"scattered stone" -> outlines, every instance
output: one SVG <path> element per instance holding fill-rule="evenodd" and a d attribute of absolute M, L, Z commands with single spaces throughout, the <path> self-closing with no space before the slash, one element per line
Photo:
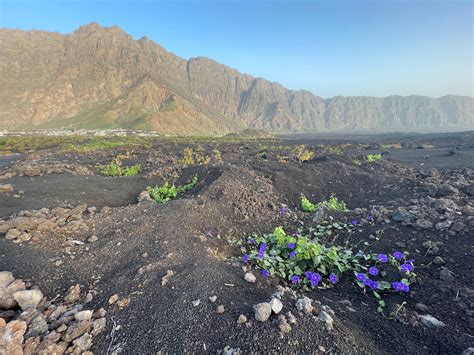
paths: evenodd
<path fill-rule="evenodd" d="M 23 291 L 18 291 L 13 294 L 13 297 L 15 300 L 19 305 L 23 311 L 29 310 L 31 309 L 35 309 L 41 300 L 42 300 L 43 296 L 42 292 L 39 290 L 21 290 Z"/>
<path fill-rule="evenodd" d="M 71 324 L 68 328 L 66 332 L 63 336 L 63 340 L 67 342 L 70 342 L 77 338 L 78 338 L 90 330 L 92 324 L 92 320 L 85 320 L 83 321 L 75 322 Z"/>
<path fill-rule="evenodd" d="M 22 347 L 24 338 L 23 337 L 27 329 L 27 324 L 23 321 L 15 320 L 7 323 L 5 327 L 0 328 L 0 354 L 23 354 L 23 350 Z"/>
<path fill-rule="evenodd" d="M 7 271 L 4 271 L 0 272 L 0 288 L 5 288 L 11 283 L 15 280 L 12 273 Z"/>
<path fill-rule="evenodd" d="M 225 308 L 224 305 L 219 305 L 217 308 L 216 312 L 219 314 L 221 314 L 225 312 Z"/>
<path fill-rule="evenodd" d="M 392 219 L 397 222 L 410 222 L 412 218 L 412 215 L 408 212 L 400 208 L 392 215 Z"/>
<path fill-rule="evenodd" d="M 70 351 L 74 354 L 82 354 L 86 351 L 89 350 L 92 345 L 92 338 L 90 334 L 87 333 L 73 341 L 74 346 Z"/>
<path fill-rule="evenodd" d="M 65 302 L 69 304 L 71 304 L 76 302 L 79 300 L 81 292 L 80 290 L 80 286 L 79 284 L 75 284 L 77 285 L 71 287 L 68 294 L 64 299 Z"/>
<path fill-rule="evenodd" d="M 13 240 L 20 236 L 22 233 L 22 232 L 16 229 L 10 229 L 6 234 L 5 238 L 8 240 Z"/>
<path fill-rule="evenodd" d="M 445 323 L 441 321 L 430 315 L 420 315 L 419 318 L 422 323 L 427 327 L 431 328 L 435 328 L 444 327 L 445 325 Z"/>
<path fill-rule="evenodd" d="M 243 324 L 247 322 L 247 317 L 245 315 L 241 314 L 242 315 L 239 315 L 237 322 L 239 324 Z"/>
<path fill-rule="evenodd" d="M 474 347 L 470 347 L 470 348 L 465 349 L 462 353 L 461 355 L 474 355 Z"/>
<path fill-rule="evenodd" d="M 295 305 L 298 311 L 302 311 L 307 314 L 311 314 L 313 310 L 312 301 L 311 299 L 306 296 L 303 296 L 303 298 L 298 299 Z"/>
<path fill-rule="evenodd" d="M 269 301 L 272 310 L 275 314 L 279 314 L 283 308 L 283 305 L 279 298 L 272 298 L 270 302 Z"/>
<path fill-rule="evenodd" d="M 199 305 L 200 303 L 200 299 L 198 299 L 193 301 L 192 300 L 192 305 L 195 307 Z"/>
<path fill-rule="evenodd" d="M 0 193 L 10 193 L 14 191 L 14 186 L 11 184 L 0 184 Z"/>
<path fill-rule="evenodd" d="M 286 314 L 287 319 L 290 324 L 296 324 L 297 321 L 295 316 L 290 312 L 292 311 L 288 311 Z"/>
<path fill-rule="evenodd" d="M 91 243 L 95 242 L 99 239 L 98 238 L 96 235 L 92 235 L 92 236 L 88 238 L 88 242 Z"/>
<path fill-rule="evenodd" d="M 241 349 L 239 348 L 233 348 L 229 346 L 227 346 L 222 350 L 222 354 L 225 355 L 241 355 L 242 353 Z"/>
<path fill-rule="evenodd" d="M 254 283 L 256 282 L 256 278 L 254 274 L 249 272 L 247 272 L 244 277 L 245 281 L 246 281 L 250 283 Z"/>
<path fill-rule="evenodd" d="M 269 319 L 270 316 L 272 312 L 272 309 L 270 304 L 266 302 L 265 302 L 254 305 L 253 307 L 255 315 L 255 319 L 258 321 L 263 322 Z"/>
<path fill-rule="evenodd" d="M 16 300 L 14 299 L 13 294 L 18 291 L 24 290 L 26 288 L 25 283 L 21 280 L 16 279 L 12 282 L 6 287 L 4 288 L 0 288 L 0 308 L 2 308 L 8 310 L 16 306 L 17 304 Z"/>
<path fill-rule="evenodd" d="M 104 330 L 106 326 L 106 318 L 104 317 L 101 318 L 97 319 L 93 322 L 93 328 L 90 335 L 95 336 Z"/>
<path fill-rule="evenodd" d="M 74 315 L 75 320 L 80 321 L 86 320 L 90 320 L 92 317 L 93 312 L 90 310 L 85 310 L 79 312 Z"/>
<path fill-rule="evenodd" d="M 217 296 L 213 295 L 214 296 L 210 296 L 209 299 L 210 302 L 215 303 L 217 299 Z"/>
<path fill-rule="evenodd" d="M 285 334 L 290 333 L 292 329 L 290 325 L 287 321 L 285 316 L 284 315 L 280 315 L 278 318 L 279 320 L 279 324 L 278 326 L 281 333 Z"/>
<path fill-rule="evenodd" d="M 84 301 L 85 304 L 86 302 L 86 304 L 91 302 L 93 300 L 93 296 L 91 292 L 88 292 Z"/>
<path fill-rule="evenodd" d="M 167 270 L 166 275 L 163 276 L 161 280 L 161 285 L 164 286 L 168 283 L 170 278 L 174 275 L 175 275 L 175 272 L 172 270 Z"/>
<path fill-rule="evenodd" d="M 28 338 L 37 336 L 45 334 L 48 332 L 49 328 L 48 324 L 45 318 L 42 314 L 38 314 L 28 325 L 28 332 L 27 332 L 25 337 Z"/>
<path fill-rule="evenodd" d="M 333 318 L 327 312 L 322 310 L 319 314 L 319 319 L 325 323 L 326 325 L 327 330 L 329 331 L 333 329 Z"/>
<path fill-rule="evenodd" d="M 440 266 L 445 264 L 445 262 L 443 258 L 439 256 L 436 256 L 433 261 L 436 265 Z"/>
<path fill-rule="evenodd" d="M 108 302 L 110 304 L 116 303 L 115 302 L 119 299 L 119 295 L 117 294 L 112 295 L 109 299 Z"/>

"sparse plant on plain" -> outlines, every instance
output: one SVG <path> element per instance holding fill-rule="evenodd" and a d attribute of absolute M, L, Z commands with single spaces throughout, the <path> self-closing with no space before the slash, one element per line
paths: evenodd
<path fill-rule="evenodd" d="M 120 157 L 116 157 L 111 163 L 103 165 L 99 164 L 98 163 L 97 168 L 100 174 L 106 176 L 112 177 L 129 176 L 135 176 L 139 173 L 141 166 L 140 164 L 136 164 L 132 166 L 128 166 L 124 167 L 122 165 L 122 161 Z"/>
<path fill-rule="evenodd" d="M 305 212 L 312 213 L 318 210 L 323 206 L 331 210 L 344 211 L 342 212 L 348 211 L 346 204 L 342 201 L 339 201 L 337 197 L 331 196 L 328 200 L 320 202 L 316 204 L 313 203 L 303 195 L 301 195 L 300 205 L 301 209 Z"/>
<path fill-rule="evenodd" d="M 370 163 L 381 160 L 382 159 L 382 155 L 380 154 L 369 154 L 368 156 L 367 154 L 367 158 L 366 156 L 368 162 Z"/>
<path fill-rule="evenodd" d="M 184 185 L 179 186 L 171 185 L 166 181 L 163 185 L 159 186 L 151 187 L 147 187 L 147 191 L 153 200 L 158 203 L 165 203 L 176 198 L 180 194 L 190 190 L 196 186 L 198 182 L 199 178 L 195 175 L 190 182 Z"/>
<path fill-rule="evenodd" d="M 313 151 L 309 149 L 304 145 L 298 145 L 300 146 L 296 146 L 294 150 L 297 158 L 300 162 L 304 162 L 309 161 L 314 158 L 315 154 L 314 151 Z"/>

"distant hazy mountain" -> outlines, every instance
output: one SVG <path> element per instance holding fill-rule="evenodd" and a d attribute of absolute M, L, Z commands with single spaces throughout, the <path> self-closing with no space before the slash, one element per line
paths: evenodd
<path fill-rule="evenodd" d="M 244 74 L 209 59 L 201 57 L 185 60 L 176 56 L 144 37 L 137 41 L 117 27 L 105 28 L 93 23 L 82 27 L 69 35 L 39 31 L 0 30 L 0 129 L 68 128 L 113 128 L 117 127 L 151 129 L 166 133 L 221 133 L 248 128 L 256 128 L 276 132 L 293 132 L 350 129 L 369 129 L 386 130 L 448 128 L 474 128 L 474 97 L 446 96 L 437 99 L 420 96 L 375 98 L 371 97 L 338 97 L 324 99 L 306 91 L 291 91 L 278 84 Z"/>

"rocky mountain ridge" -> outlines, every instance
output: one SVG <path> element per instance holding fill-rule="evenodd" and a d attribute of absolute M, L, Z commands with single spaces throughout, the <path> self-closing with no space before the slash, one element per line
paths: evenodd
<path fill-rule="evenodd" d="M 255 128 L 275 132 L 292 132 L 363 129 L 390 130 L 454 128 L 474 128 L 474 98 L 459 96 L 432 98 L 420 96 L 358 97 L 338 97 L 324 99 L 305 90 L 293 91 L 278 84 L 242 73 L 204 57 L 185 60 L 169 52 L 145 37 L 136 40 L 117 27 L 105 28 L 91 22 L 68 35 L 40 31 L 0 29 L 0 124 L 8 130 L 39 128 L 138 128 L 173 134 L 223 133 L 249 128 Z"/>

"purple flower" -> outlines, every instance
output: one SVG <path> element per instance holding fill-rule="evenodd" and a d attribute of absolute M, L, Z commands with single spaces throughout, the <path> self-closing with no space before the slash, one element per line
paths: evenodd
<path fill-rule="evenodd" d="M 328 279 L 329 279 L 329 280 L 332 284 L 336 284 L 338 280 L 337 275 L 333 273 L 331 274 L 330 275 Z"/>
<path fill-rule="evenodd" d="M 249 244 L 255 244 L 255 239 L 250 239 L 249 242 Z"/>
<path fill-rule="evenodd" d="M 311 279 L 312 275 L 313 274 L 309 271 L 308 270 L 305 274 L 306 278 Z"/>
<path fill-rule="evenodd" d="M 294 249 L 295 247 L 295 243 L 289 243 L 288 246 L 289 249 Z"/>
<path fill-rule="evenodd" d="M 243 261 L 246 263 L 248 263 L 249 259 L 249 255 L 247 254 L 246 253 L 243 257 Z"/>
<path fill-rule="evenodd" d="M 295 251 L 292 251 L 289 255 L 290 258 L 294 258 L 295 257 L 297 252 L 296 253 L 296 249 Z"/>
<path fill-rule="evenodd" d="M 319 281 L 321 280 L 321 276 L 317 273 L 315 273 L 311 275 L 310 281 L 312 286 L 314 287 L 318 286 Z"/>
<path fill-rule="evenodd" d="M 268 277 L 270 274 L 268 270 L 264 269 L 263 271 L 262 269 L 261 275 L 265 277 Z"/>
<path fill-rule="evenodd" d="M 298 284 L 300 280 L 300 277 L 296 275 L 292 276 L 291 280 L 293 284 Z"/>
<path fill-rule="evenodd" d="M 401 265 L 401 268 L 403 272 L 408 273 L 412 272 L 414 268 L 412 264 L 408 263 L 406 263 Z"/>
<path fill-rule="evenodd" d="M 374 276 L 378 275 L 378 271 L 379 272 L 377 268 L 375 267 L 370 267 L 368 271 L 370 275 Z"/>
<path fill-rule="evenodd" d="M 364 284 L 372 289 L 377 289 L 378 287 L 378 282 L 370 280 L 367 280 L 367 285 L 365 282 Z"/>
<path fill-rule="evenodd" d="M 364 282 L 367 278 L 367 276 L 363 273 L 357 273 L 356 275 L 356 279 L 359 281 Z"/>
<path fill-rule="evenodd" d="M 260 246 L 258 256 L 259 258 L 263 258 L 265 253 L 266 247 L 266 243 L 262 243 Z"/>
<path fill-rule="evenodd" d="M 373 222 L 374 221 L 374 217 L 373 216 L 369 214 L 367 217 L 367 221 L 369 222 Z"/>
<path fill-rule="evenodd" d="M 396 251 L 393 253 L 393 257 L 398 260 L 401 260 L 402 259 L 404 255 L 400 251 Z"/>
<path fill-rule="evenodd" d="M 353 219 L 351 222 L 351 224 L 355 226 L 356 225 L 360 222 L 356 219 Z"/>
<path fill-rule="evenodd" d="M 410 290 L 409 286 L 401 282 L 393 282 L 391 287 L 397 291 L 399 291 L 403 292 L 408 293 Z"/>
<path fill-rule="evenodd" d="M 282 217 L 283 216 L 288 212 L 288 210 L 285 206 L 281 206 L 279 209 L 279 213 Z"/>
<path fill-rule="evenodd" d="M 378 254 L 377 256 L 378 260 L 382 263 L 384 263 L 388 262 L 388 258 L 386 254 Z"/>

